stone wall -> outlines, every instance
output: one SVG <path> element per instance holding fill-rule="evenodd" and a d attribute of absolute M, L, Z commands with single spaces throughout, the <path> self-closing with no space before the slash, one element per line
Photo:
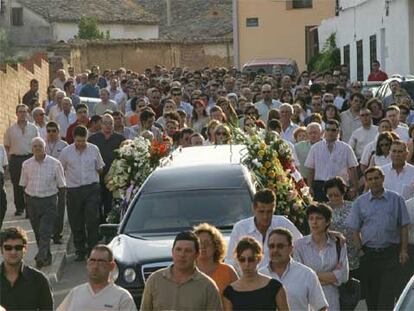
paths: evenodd
<path fill-rule="evenodd" d="M 99 65 L 101 69 L 109 68 L 112 69 L 122 67 L 139 72 L 143 72 L 146 68 L 151 67 L 157 64 L 161 64 L 169 68 L 177 66 L 183 67 L 184 66 L 194 69 L 206 66 L 219 66 L 228 67 L 233 65 L 232 39 L 215 39 L 213 40 L 192 41 L 154 40 L 120 40 L 98 41 L 75 41 L 67 43 L 59 43 L 49 47 L 49 57 L 56 59 L 66 59 L 69 64 L 74 67 L 77 73 L 89 68 L 93 65 Z M 57 68 L 53 68 L 53 73 L 55 72 Z"/>
<path fill-rule="evenodd" d="M 49 84 L 49 65 L 45 54 L 37 54 L 23 63 L 11 66 L 7 65 L 0 65 L 0 141 L 2 144 L 5 131 L 16 119 L 15 106 L 22 101 L 21 100 L 25 93 L 29 90 L 30 80 L 36 78 L 39 82 L 39 88 L 40 102 L 42 103 L 47 97 L 47 88 Z"/>

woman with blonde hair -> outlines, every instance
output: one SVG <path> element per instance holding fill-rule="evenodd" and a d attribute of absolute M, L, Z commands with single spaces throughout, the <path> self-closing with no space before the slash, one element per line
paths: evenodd
<path fill-rule="evenodd" d="M 221 108 L 223 111 L 226 117 L 227 121 L 228 124 L 232 126 L 237 126 L 238 124 L 238 120 L 236 112 L 230 102 L 228 98 L 223 97 L 219 97 L 217 101 L 217 106 Z"/>
<path fill-rule="evenodd" d="M 214 133 L 214 137 L 215 145 L 231 144 L 231 131 L 229 127 L 227 125 L 223 124 L 220 124 L 215 128 Z"/>
<path fill-rule="evenodd" d="M 233 267 L 223 262 L 226 252 L 226 243 L 222 234 L 217 228 L 207 223 L 202 223 L 194 228 L 194 232 L 198 237 L 200 241 L 200 254 L 197 260 L 197 266 L 199 270 L 206 274 L 214 280 L 219 289 L 221 295 L 226 287 L 238 279 L 236 272 Z"/>

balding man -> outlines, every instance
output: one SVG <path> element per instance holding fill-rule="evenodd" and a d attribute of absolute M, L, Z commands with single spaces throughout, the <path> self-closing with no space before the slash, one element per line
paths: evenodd
<path fill-rule="evenodd" d="M 62 112 L 58 113 L 55 119 L 55 122 L 59 124 L 60 129 L 61 137 L 64 140 L 66 137 L 67 130 L 70 125 L 75 122 L 77 118 L 74 110 L 72 106 L 72 102 L 71 98 L 65 96 L 62 100 Z"/>
<path fill-rule="evenodd" d="M 66 81 L 66 73 L 64 69 L 59 69 L 57 72 L 57 77 L 53 80 L 52 85 L 61 90 L 64 90 L 64 85 Z"/>
<path fill-rule="evenodd" d="M 35 137 L 32 141 L 32 147 L 33 157 L 23 162 L 21 175 L 19 185 L 24 188 L 28 214 L 35 236 L 38 248 L 38 252 L 35 258 L 37 267 L 40 268 L 51 264 L 50 239 L 53 233 L 57 215 L 57 200 L 59 191 L 63 191 L 66 186 L 63 169 L 61 163 L 56 159 L 50 156 L 46 155 L 46 142 L 40 137 Z"/>
<path fill-rule="evenodd" d="M 299 126 L 297 124 L 293 123 L 291 119 L 294 111 L 292 106 L 288 103 L 283 103 L 280 107 L 279 111 L 280 113 L 280 120 L 282 128 L 281 135 L 282 138 L 292 143 L 296 143 L 293 135 L 295 128 L 296 130 Z"/>
<path fill-rule="evenodd" d="M 261 91 L 262 95 L 262 100 L 256 103 L 255 104 L 255 105 L 259 112 L 259 116 L 260 120 L 261 120 L 267 124 L 268 118 L 268 114 L 271 109 L 278 108 L 281 106 L 281 102 L 280 102 L 276 100 L 272 99 L 272 88 L 270 84 L 264 84 L 262 87 Z"/>

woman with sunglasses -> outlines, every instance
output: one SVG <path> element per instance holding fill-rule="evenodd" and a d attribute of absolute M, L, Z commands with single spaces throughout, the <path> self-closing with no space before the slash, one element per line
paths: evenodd
<path fill-rule="evenodd" d="M 339 298 L 339 292 L 338 287 L 343 283 L 347 282 L 349 271 L 346 244 L 341 246 L 340 256 L 337 255 L 336 240 L 332 239 L 327 233 L 332 221 L 332 208 L 323 203 L 317 203 L 309 206 L 306 212 L 308 222 L 311 234 L 297 240 L 294 245 L 294 259 L 299 262 L 307 266 L 315 271 L 322 286 L 324 293 L 329 305 L 329 311 L 340 311 Z"/>
<path fill-rule="evenodd" d="M 235 254 L 241 273 L 241 278 L 225 288 L 224 293 L 223 305 L 225 311 L 240 310 L 289 310 L 286 293 L 281 283 L 258 272 L 258 266 L 263 256 L 263 251 L 261 246 L 258 241 L 251 237 L 244 237 L 238 243 L 236 247 Z"/>
<path fill-rule="evenodd" d="M 232 137 L 231 136 L 231 132 L 230 128 L 226 125 L 222 124 L 220 124 L 215 128 L 214 133 L 214 137 L 215 145 L 217 145 L 230 144 L 231 142 Z"/>
<path fill-rule="evenodd" d="M 370 164 L 369 167 L 376 166 L 383 166 L 387 164 L 391 163 L 390 152 L 391 145 L 394 139 L 394 138 L 391 132 L 384 132 L 380 134 L 379 133 L 377 140 L 375 152 L 372 156 L 370 160 Z"/>

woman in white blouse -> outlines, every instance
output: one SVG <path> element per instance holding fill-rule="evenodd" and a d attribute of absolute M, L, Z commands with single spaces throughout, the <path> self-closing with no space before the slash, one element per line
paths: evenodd
<path fill-rule="evenodd" d="M 389 163 L 391 163 L 390 154 L 390 150 L 391 144 L 394 139 L 394 138 L 391 133 L 392 132 L 384 132 L 378 135 L 375 152 L 371 157 L 370 162 L 370 167 L 375 166 L 383 166 Z"/>

